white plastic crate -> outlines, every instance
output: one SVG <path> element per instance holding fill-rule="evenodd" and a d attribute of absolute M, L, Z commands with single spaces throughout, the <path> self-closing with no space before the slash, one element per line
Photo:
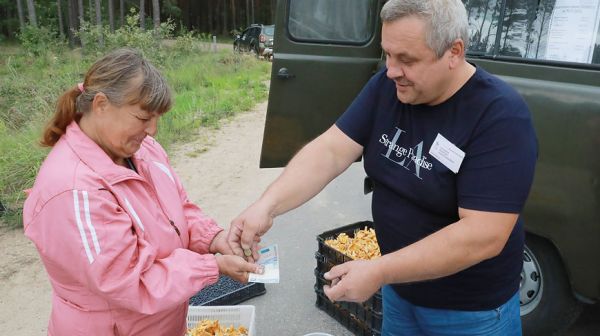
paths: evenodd
<path fill-rule="evenodd" d="M 235 327 L 243 326 L 247 328 L 249 332 L 249 336 L 255 336 L 255 307 L 252 305 L 237 305 L 235 306 L 189 306 L 187 318 L 187 328 L 190 329 L 194 328 L 201 321 L 207 319 L 214 320 L 218 320 L 221 326 L 226 327 L 232 325 Z"/>

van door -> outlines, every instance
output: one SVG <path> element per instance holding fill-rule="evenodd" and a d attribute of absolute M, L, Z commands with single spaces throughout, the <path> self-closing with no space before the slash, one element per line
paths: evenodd
<path fill-rule="evenodd" d="M 345 110 L 360 91 L 362 87 L 375 72 L 381 57 L 379 12 L 384 0 L 278 0 L 275 30 L 274 51 L 269 98 L 260 163 L 261 168 L 284 166 L 302 146 L 330 127 Z"/>

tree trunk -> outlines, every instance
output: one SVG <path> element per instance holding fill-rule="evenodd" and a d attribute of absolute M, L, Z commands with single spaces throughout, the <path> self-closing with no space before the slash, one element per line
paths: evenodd
<path fill-rule="evenodd" d="M 76 22 L 75 20 L 72 28 L 74 31 L 78 31 L 81 27 L 85 20 L 84 11 L 84 7 L 83 0 L 77 0 L 77 13 L 78 13 Z M 73 43 L 74 45 L 80 43 L 82 48 L 85 48 L 85 42 L 79 38 L 75 36 L 73 36 Z M 73 2 L 75 1 L 73 0 L 68 0 Z"/>
<path fill-rule="evenodd" d="M 222 25 L 222 33 L 223 35 L 227 35 L 228 33 L 228 28 L 227 5 L 227 0 L 219 0 L 223 2 L 222 10 L 222 14 L 223 18 Z"/>
<path fill-rule="evenodd" d="M 103 35 L 102 26 L 101 2 L 101 1 L 102 0 L 96 0 L 95 2 L 96 16 L 96 24 L 98 31 L 98 42 L 101 47 L 105 46 L 104 45 Z"/>
<path fill-rule="evenodd" d="M 255 19 L 254 2 L 254 0 L 250 0 L 251 4 L 251 24 L 252 24 L 256 22 Z"/>
<path fill-rule="evenodd" d="M 540 26 L 539 36 L 538 37 L 536 49 L 535 58 L 538 58 L 540 46 L 540 41 L 542 40 L 542 36 L 544 29 L 543 30 L 547 12 L 547 5 L 544 5 L 544 10 L 542 14 L 542 20 Z"/>
<path fill-rule="evenodd" d="M 68 8 L 68 15 L 67 19 L 68 27 L 68 37 L 70 47 L 75 47 L 77 43 L 77 39 L 75 33 L 77 30 L 77 9 L 75 0 L 68 0 L 67 4 Z"/>
<path fill-rule="evenodd" d="M 249 26 L 251 23 L 250 13 L 250 9 L 249 0 L 247 0 L 245 1 L 246 5 L 246 26 Z"/>
<path fill-rule="evenodd" d="M 90 24 L 92 24 L 94 21 L 94 5 L 93 0 L 88 0 L 88 16 Z"/>
<path fill-rule="evenodd" d="M 210 2 L 209 9 L 212 23 L 211 28 L 211 32 L 214 36 L 215 35 L 220 31 L 220 21 L 219 8 L 219 4 L 220 4 L 218 0 L 214 0 Z"/>
<path fill-rule="evenodd" d="M 537 6 L 533 7 L 527 7 L 527 16 L 526 14 L 527 20 L 527 33 L 525 41 L 526 41 L 526 47 L 525 52 L 523 56 L 525 58 L 527 58 L 531 49 L 531 36 L 533 32 L 533 26 L 535 22 L 535 20 L 537 16 Z"/>
<path fill-rule="evenodd" d="M 487 35 L 486 36 L 486 43 L 490 44 L 489 43 L 489 41 L 492 30 L 492 26 L 493 20 L 488 27 Z M 501 7 L 500 6 L 501 2 L 499 2 L 495 7 L 494 5 L 494 9 L 492 13 L 492 19 L 496 14 L 496 12 L 500 12 Z M 497 24 L 501 24 L 500 22 L 501 18 L 497 18 L 498 22 Z M 487 51 L 486 49 L 485 51 Z"/>
<path fill-rule="evenodd" d="M 212 3 L 215 0 L 209 0 L 206 4 L 206 9 L 208 28 L 210 35 L 212 35 L 215 33 L 214 28 L 213 12 Z"/>
<path fill-rule="evenodd" d="M 232 29 L 236 31 L 238 27 L 237 26 L 236 13 L 236 9 L 235 0 L 230 0 L 231 16 Z"/>
<path fill-rule="evenodd" d="M 80 26 L 82 22 L 85 21 L 84 12 L 83 0 L 79 0 L 77 1 L 78 9 L 78 18 L 79 24 Z"/>
<path fill-rule="evenodd" d="M 23 8 L 21 0 L 17 0 L 17 6 L 19 21 L 21 31 L 24 29 L 25 25 L 25 21 L 24 17 Z"/>
<path fill-rule="evenodd" d="M 483 27 L 487 17 L 488 11 L 488 7 L 489 3 L 487 0 L 486 3 L 484 7 L 484 12 L 482 22 L 479 31 L 479 40 L 477 43 L 477 50 L 480 50 L 481 41 L 483 36 Z M 488 50 L 483 50 L 486 51 Z"/>
<path fill-rule="evenodd" d="M 510 29 L 513 23 L 513 15 L 515 8 L 516 7 L 512 6 L 511 5 L 509 13 L 506 17 L 508 18 L 507 23 L 503 24 L 503 26 L 506 26 L 506 32 L 504 36 L 503 45 L 501 50 L 506 51 L 508 38 L 509 36 Z"/>
<path fill-rule="evenodd" d="M 278 1 L 274 0 L 269 1 L 271 2 L 270 11 L 271 23 L 274 24 L 276 19 L 276 12 L 277 2 Z"/>
<path fill-rule="evenodd" d="M 108 12 L 109 22 L 110 32 L 113 33 L 115 29 L 114 20 L 114 0 L 108 0 Z"/>
<path fill-rule="evenodd" d="M 153 14 L 153 21 L 154 29 L 157 30 L 160 28 L 160 10 L 159 1 L 157 0 L 152 0 Z"/>
<path fill-rule="evenodd" d="M 59 28 L 59 33 L 62 41 L 64 38 L 64 28 L 63 24 L 62 11 L 61 0 L 57 0 L 56 3 L 57 7 L 57 11 Z"/>
<path fill-rule="evenodd" d="M 139 12 L 140 22 L 140 29 L 143 31 L 145 31 L 145 0 L 140 0 L 140 8 Z"/>
<path fill-rule="evenodd" d="M 35 27 L 37 27 L 37 21 L 34 3 L 33 0 L 27 0 L 28 13 L 29 19 L 29 23 Z"/>
<path fill-rule="evenodd" d="M 120 0 L 120 26 L 121 28 L 124 24 L 124 18 L 125 14 L 124 13 L 125 11 L 125 7 L 124 0 Z"/>

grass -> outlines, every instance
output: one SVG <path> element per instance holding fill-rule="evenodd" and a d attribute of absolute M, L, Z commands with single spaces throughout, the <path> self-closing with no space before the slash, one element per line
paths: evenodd
<path fill-rule="evenodd" d="M 12 45 L 8 47 L 0 46 L 0 154 L 0 200 L 7 209 L 0 218 L 0 226 L 17 227 L 21 222 L 21 208 L 25 195 L 22 190 L 31 188 L 40 165 L 49 150 L 38 145 L 43 125 L 53 112 L 55 101 L 63 91 L 81 81 L 92 60 L 88 60 L 76 51 L 44 55 L 36 58 L 26 56 L 18 46 Z M 222 119 L 229 118 L 240 112 L 248 110 L 257 103 L 266 99 L 268 91 L 265 82 L 269 79 L 270 63 L 258 60 L 248 55 L 235 55 L 229 50 L 215 53 L 202 52 L 178 53 L 176 57 L 166 57 L 163 63 L 157 64 L 167 79 L 174 93 L 174 107 L 161 118 L 157 138 L 166 149 L 173 143 L 188 140 L 195 135 L 199 127 L 218 127 Z"/>
<path fill-rule="evenodd" d="M 221 120 L 233 116 L 241 111 L 247 111 L 258 102 L 265 100 L 269 91 L 264 82 L 269 78 L 270 70 L 270 63 L 259 61 L 250 56 L 232 54 L 230 50 L 219 53 L 193 56 L 186 59 L 176 66 L 164 72 L 175 93 L 175 103 L 171 111 L 162 117 L 159 128 L 158 140 L 168 148 L 168 144 L 188 138 L 199 126 L 210 127 L 218 127 Z"/>

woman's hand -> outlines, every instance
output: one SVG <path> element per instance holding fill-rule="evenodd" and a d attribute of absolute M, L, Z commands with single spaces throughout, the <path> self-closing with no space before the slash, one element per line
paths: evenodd
<path fill-rule="evenodd" d="M 218 253 L 220 253 L 224 255 L 233 255 L 234 253 L 229 244 L 227 238 L 227 234 L 224 229 L 218 233 L 213 239 L 209 247 L 209 252 L 213 254 Z"/>
<path fill-rule="evenodd" d="M 261 273 L 261 268 L 259 265 L 248 262 L 241 257 L 233 255 L 215 255 L 218 266 L 220 274 L 226 275 L 239 282 L 244 283 L 248 282 L 249 273 Z"/>

